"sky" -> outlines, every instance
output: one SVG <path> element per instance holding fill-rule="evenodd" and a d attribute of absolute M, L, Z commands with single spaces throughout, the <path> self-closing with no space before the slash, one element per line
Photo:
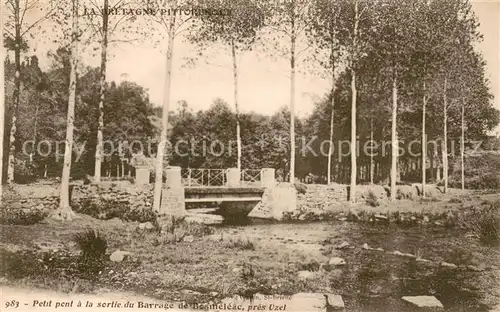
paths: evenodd
<path fill-rule="evenodd" d="M 194 66 L 186 66 L 187 58 L 195 56 L 195 47 L 178 37 L 175 42 L 172 77 L 171 108 L 175 110 L 177 101 L 185 100 L 193 110 L 207 109 L 216 97 L 221 97 L 233 107 L 233 75 L 229 49 L 215 48 L 207 52 L 208 56 L 197 61 Z M 283 106 L 288 105 L 290 93 L 289 62 L 286 58 L 272 59 L 264 53 L 251 51 L 238 56 L 239 78 L 239 104 L 242 112 L 254 111 L 264 114 L 272 114 Z M 120 81 L 124 79 L 135 82 L 148 89 L 151 102 L 158 106 L 162 104 L 165 67 L 165 55 L 147 41 L 141 44 L 122 44 L 111 47 L 107 72 L 109 81 Z M 475 47 L 485 57 L 487 74 L 496 107 L 500 110 L 500 0 L 472 0 L 473 9 L 480 23 L 479 30 L 485 39 Z M 308 75 L 298 74 L 296 81 L 296 111 L 299 116 L 308 115 L 312 110 L 314 103 L 326 95 L 331 82 L 316 75 Z M 98 55 L 84 60 L 88 65 L 99 66 L 99 59 Z M 37 50 L 44 50 L 40 45 Z M 40 60 L 43 67 L 44 60 Z"/>

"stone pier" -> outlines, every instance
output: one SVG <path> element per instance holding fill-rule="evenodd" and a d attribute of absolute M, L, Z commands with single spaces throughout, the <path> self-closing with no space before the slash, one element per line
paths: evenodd
<path fill-rule="evenodd" d="M 150 174 L 149 167 L 147 166 L 136 166 L 135 169 L 136 171 L 135 184 L 139 185 L 148 184 L 150 183 Z"/>
<path fill-rule="evenodd" d="M 227 171 L 226 176 L 227 174 L 227 186 L 230 187 L 238 187 L 242 184 L 240 183 L 241 179 L 241 174 L 240 169 L 236 168 L 228 168 Z"/>
<path fill-rule="evenodd" d="M 261 184 L 265 189 L 262 197 L 262 201 L 250 212 L 249 216 L 252 217 L 270 219 L 282 220 L 284 213 L 296 210 L 297 195 L 296 190 L 293 184 L 287 183 L 276 184 L 275 177 L 275 169 L 271 168 L 263 168 L 261 172 Z"/>
<path fill-rule="evenodd" d="M 161 206 L 159 213 L 163 215 L 184 215 L 186 212 L 185 205 L 185 201 L 184 188 L 182 184 L 181 175 L 181 167 L 167 167 L 166 172 L 166 182 L 165 186 L 162 191 L 162 195 Z"/>

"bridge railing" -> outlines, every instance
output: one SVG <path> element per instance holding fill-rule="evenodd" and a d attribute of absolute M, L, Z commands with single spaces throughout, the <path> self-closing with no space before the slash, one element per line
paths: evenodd
<path fill-rule="evenodd" d="M 196 187 L 219 186 L 227 186 L 227 169 L 205 169 L 199 168 L 197 169 L 187 168 L 181 170 L 181 177 L 183 186 L 188 187 Z"/>
<path fill-rule="evenodd" d="M 240 180 L 242 185 L 251 186 L 259 186 L 261 183 L 261 174 L 262 170 L 260 169 L 242 169 L 241 172 Z"/>

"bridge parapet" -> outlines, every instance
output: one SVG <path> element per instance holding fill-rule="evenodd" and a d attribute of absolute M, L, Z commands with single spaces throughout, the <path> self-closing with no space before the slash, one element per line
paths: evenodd
<path fill-rule="evenodd" d="M 167 167 L 166 172 L 166 185 L 163 190 L 160 214 L 181 215 L 186 213 L 185 202 L 218 202 L 224 204 L 220 207 L 232 211 L 244 210 L 247 214 L 252 210 L 255 217 L 281 219 L 284 212 L 296 210 L 296 192 L 293 185 L 277 185 L 275 178 L 275 169 L 271 168 L 238 170 L 238 168 L 220 169 L 189 169 L 182 172 L 180 167 Z"/>

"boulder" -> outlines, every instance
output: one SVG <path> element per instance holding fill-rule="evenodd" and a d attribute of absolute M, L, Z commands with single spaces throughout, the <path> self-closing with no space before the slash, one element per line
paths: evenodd
<path fill-rule="evenodd" d="M 144 230 L 150 230 L 154 228 L 153 224 L 150 222 L 143 222 L 145 223 L 140 223 L 138 226 L 139 229 Z"/>
<path fill-rule="evenodd" d="M 308 271 L 299 271 L 298 274 L 298 278 L 303 280 L 307 279 L 311 279 L 315 277 L 315 276 L 314 272 Z"/>
<path fill-rule="evenodd" d="M 343 242 L 335 248 L 338 249 L 344 249 L 349 247 L 351 245 L 346 241 Z"/>
<path fill-rule="evenodd" d="M 133 254 L 130 252 L 118 250 L 117 250 L 110 255 L 110 260 L 114 262 L 121 262 L 126 258 L 124 257 L 130 256 Z"/>
<path fill-rule="evenodd" d="M 188 235 L 183 238 L 183 242 L 187 242 L 190 243 L 194 241 L 194 236 L 190 235 Z"/>
<path fill-rule="evenodd" d="M 320 293 L 297 293 L 292 296 L 291 301 L 289 306 L 291 307 L 291 311 L 298 311 L 319 312 L 325 312 L 327 305 L 327 299 L 325 295 Z"/>
<path fill-rule="evenodd" d="M 457 265 L 456 265 L 452 263 L 448 263 L 443 261 L 442 263 L 441 261 L 441 266 L 446 267 L 453 268 L 457 268 Z"/>
<path fill-rule="evenodd" d="M 326 294 L 328 306 L 334 309 L 342 309 L 345 307 L 344 302 L 341 295 L 333 294 Z"/>
<path fill-rule="evenodd" d="M 425 308 L 437 308 L 441 309 L 444 308 L 442 304 L 438 299 L 433 296 L 403 296 L 401 299 L 413 304 L 418 307 Z"/>
<path fill-rule="evenodd" d="M 328 264 L 331 265 L 337 266 L 341 265 L 345 265 L 346 263 L 346 262 L 343 258 L 337 257 L 333 257 L 330 259 Z"/>

